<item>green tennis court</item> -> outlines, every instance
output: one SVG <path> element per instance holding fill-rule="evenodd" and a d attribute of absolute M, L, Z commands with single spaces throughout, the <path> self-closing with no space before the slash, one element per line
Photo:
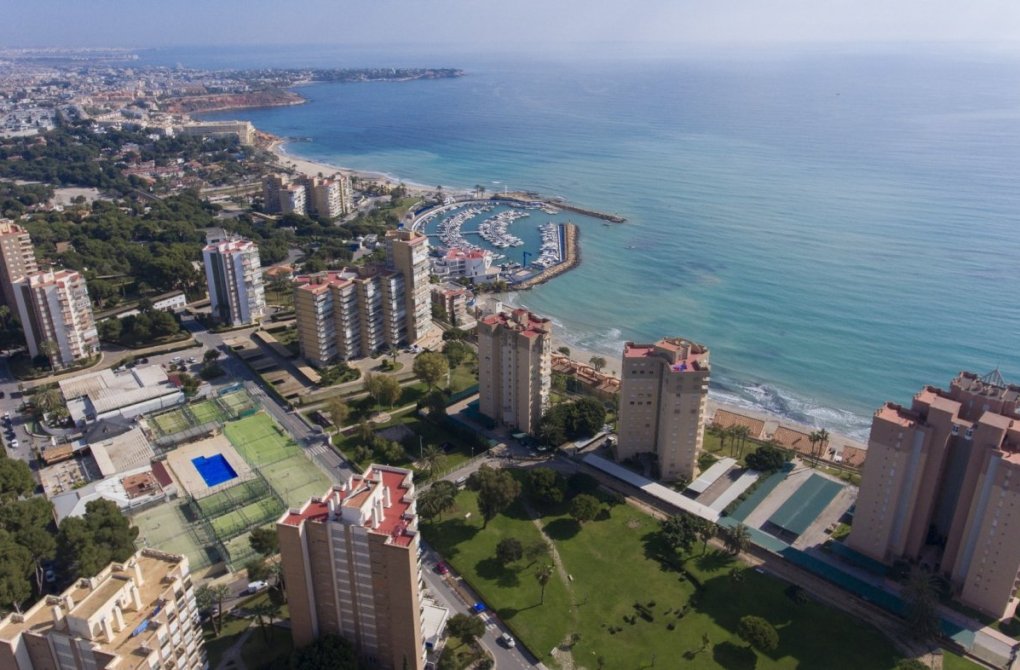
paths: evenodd
<path fill-rule="evenodd" d="M 241 389 L 218 396 L 217 401 L 226 409 L 235 416 L 237 416 L 255 407 L 248 393 L 244 389 Z"/>
<path fill-rule="evenodd" d="M 185 430 L 191 427 L 191 422 L 182 409 L 176 409 L 165 413 L 153 416 L 151 420 L 154 424 L 159 432 L 164 436 L 175 434 Z"/>
<path fill-rule="evenodd" d="M 249 531 L 252 527 L 261 526 L 268 522 L 276 520 L 284 510 L 283 506 L 274 498 L 270 497 L 252 502 L 244 506 L 210 520 L 211 525 L 218 538 L 225 540 Z"/>
<path fill-rule="evenodd" d="M 170 553 L 186 555 L 193 570 L 211 565 L 213 561 L 210 552 L 216 540 L 210 536 L 204 525 L 189 519 L 182 503 L 172 504 L 168 503 L 155 506 L 132 516 L 131 522 L 140 529 L 136 545 L 151 547 Z"/>
<path fill-rule="evenodd" d="M 197 422 L 196 426 L 212 422 L 224 422 L 227 418 L 217 404 L 211 400 L 206 400 L 190 405 L 189 408 Z"/>
<path fill-rule="evenodd" d="M 224 425 L 224 433 L 238 451 L 254 469 L 258 470 L 274 489 L 284 500 L 288 506 L 300 506 L 310 497 L 322 495 L 330 485 L 330 481 L 318 467 L 302 454 L 298 445 L 292 440 L 263 412 Z"/>

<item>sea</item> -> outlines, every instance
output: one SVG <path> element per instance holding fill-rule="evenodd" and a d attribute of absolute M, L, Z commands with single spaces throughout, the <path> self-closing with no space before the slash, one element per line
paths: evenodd
<path fill-rule="evenodd" d="M 594 219 L 580 222 L 581 266 L 537 288 L 507 298 L 551 318 L 565 342 L 616 359 L 626 341 L 648 342 L 679 335 L 708 345 L 713 365 L 712 393 L 716 398 L 864 439 L 874 410 L 888 400 L 907 404 L 923 385 L 946 385 L 962 369 L 984 374 L 998 368 L 1008 381 L 1020 381 L 1020 57 L 966 48 L 710 50 L 662 56 L 588 54 L 584 57 L 377 52 L 318 47 L 149 51 L 142 62 L 210 68 L 406 66 L 459 67 L 467 73 L 460 79 L 392 83 L 314 84 L 299 88 L 309 103 L 293 107 L 231 111 L 208 116 L 251 120 L 260 129 L 288 138 L 287 152 L 340 166 L 384 172 L 406 181 L 454 188 L 527 189 L 626 217 L 627 223 L 607 226 Z"/>

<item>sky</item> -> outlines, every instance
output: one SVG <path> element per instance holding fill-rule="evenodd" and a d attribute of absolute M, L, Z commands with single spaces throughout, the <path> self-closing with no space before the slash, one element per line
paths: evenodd
<path fill-rule="evenodd" d="M 151 47 L 196 45 L 325 44 L 362 46 L 423 45 L 459 50 L 481 48 L 508 51 L 557 51 L 609 43 L 634 43 L 649 51 L 713 45 L 963 42 L 975 44 L 1020 43 L 1020 0 L 615 0 L 357 0 L 0 0 L 0 47 Z"/>

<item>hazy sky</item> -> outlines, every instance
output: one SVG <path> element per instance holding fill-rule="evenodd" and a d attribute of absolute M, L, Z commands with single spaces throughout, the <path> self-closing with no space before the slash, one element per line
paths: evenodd
<path fill-rule="evenodd" d="M 0 0 L 0 46 L 159 46 L 229 44 L 266 44 L 449 45 L 456 48 L 537 49 L 561 50 L 580 43 L 639 42 L 654 48 L 695 46 L 702 44 L 756 45 L 764 43 L 911 42 L 1020 42 L 1020 0 L 614 0 L 356 0 L 53 0 Z"/>

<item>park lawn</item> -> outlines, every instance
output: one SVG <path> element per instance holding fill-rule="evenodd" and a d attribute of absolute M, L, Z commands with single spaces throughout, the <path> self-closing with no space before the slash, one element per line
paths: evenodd
<path fill-rule="evenodd" d="M 209 668 L 217 667 L 224 653 L 237 642 L 239 638 L 252 622 L 247 619 L 233 617 L 226 614 L 223 618 L 223 623 L 220 636 L 216 636 L 211 621 L 202 625 L 203 637 Z"/>
<path fill-rule="evenodd" d="M 573 632 L 581 635 L 572 652 L 576 662 L 591 668 L 601 656 L 606 668 L 649 667 L 655 657 L 663 668 L 682 663 L 701 668 L 739 669 L 848 668 L 891 669 L 898 659 L 894 647 L 878 631 L 838 611 L 813 602 L 797 605 L 785 593 L 787 584 L 756 573 L 714 549 L 702 556 L 700 543 L 685 566 L 694 579 L 682 579 L 677 572 L 664 569 L 645 547 L 657 529 L 657 521 L 623 503 L 610 506 L 607 517 L 580 526 L 566 516 L 552 514 L 541 519 L 546 532 L 555 542 L 571 581 L 565 584 L 556 574 L 548 585 L 545 605 L 536 607 L 538 591 L 531 569 L 515 573 L 497 566 L 492 559 L 497 541 L 510 534 L 526 542 L 539 536 L 517 506 L 482 530 L 471 491 L 458 495 L 459 513 L 446 521 L 424 527 L 425 536 L 481 593 L 486 602 L 500 613 L 522 642 L 548 663 L 551 648 Z M 770 654 L 753 653 L 735 632 L 740 617 L 749 614 L 763 616 L 775 625 L 780 635 L 780 647 Z M 698 651 L 706 634 L 710 647 L 692 659 L 680 660 L 685 653 Z M 639 616 L 634 604 L 643 604 L 651 614 L 652 622 Z M 680 618 L 676 612 L 690 602 L 690 610 Z M 743 578 L 740 582 L 729 575 L 736 567 Z M 638 615 L 634 624 L 624 621 L 624 616 Z M 833 653 L 839 649 L 854 649 L 854 654 Z M 698 595 L 695 580 L 703 585 Z"/>
<path fill-rule="evenodd" d="M 469 361 L 462 362 L 459 366 L 452 368 L 449 374 L 449 381 L 448 388 L 453 393 L 458 393 L 478 384 L 478 379 L 477 375 L 474 371 L 478 364 L 472 359 Z"/>
<path fill-rule="evenodd" d="M 377 431 L 396 425 L 406 425 L 415 435 L 423 438 L 422 442 L 424 446 L 439 446 L 448 442 L 454 446 L 449 453 L 445 453 L 441 471 L 449 472 L 459 467 L 479 451 L 456 434 L 423 418 L 415 412 L 409 412 L 392 417 L 391 421 L 376 427 Z M 358 439 L 353 435 L 341 434 L 333 437 L 333 444 L 346 459 L 353 461 L 363 469 L 377 460 L 370 454 L 360 461 L 354 461 L 353 456 L 354 448 L 358 443 Z M 389 465 L 408 466 L 419 458 L 417 441 L 409 450 L 405 448 L 406 459 Z"/>
<path fill-rule="evenodd" d="M 274 625 L 268 628 L 268 642 L 259 627 L 253 623 L 254 630 L 241 649 L 241 656 L 248 670 L 266 670 L 286 667 L 293 650 L 293 643 L 290 631 Z M 210 668 L 215 667 L 210 664 Z"/>
<path fill-rule="evenodd" d="M 474 492 L 465 491 L 458 495 L 456 509 L 437 522 L 422 525 L 423 536 L 469 584 L 512 630 L 515 636 L 525 641 L 529 649 L 543 660 L 549 661 L 551 649 L 562 642 L 570 630 L 569 619 L 563 615 L 570 610 L 569 596 L 563 582 L 555 574 L 546 587 L 544 604 L 541 604 L 541 589 L 534 575 L 537 568 L 545 560 L 530 566 L 524 561 L 512 568 L 505 568 L 494 559 L 496 544 L 505 537 L 515 537 L 525 545 L 541 539 L 539 531 L 527 517 L 519 504 L 515 504 L 506 515 L 499 515 L 483 530 Z"/>
<path fill-rule="evenodd" d="M 980 670 L 984 667 L 977 664 L 951 651 L 943 650 L 943 670 Z"/>

